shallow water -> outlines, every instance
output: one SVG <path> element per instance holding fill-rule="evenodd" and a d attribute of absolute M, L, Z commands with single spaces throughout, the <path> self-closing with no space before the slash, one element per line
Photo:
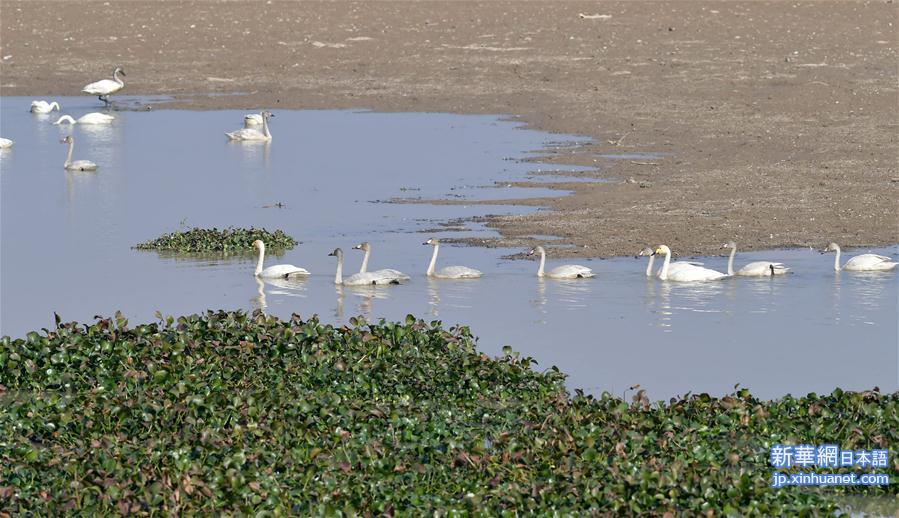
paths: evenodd
<path fill-rule="evenodd" d="M 533 262 L 501 259 L 518 250 L 470 248 L 443 244 L 439 265 L 464 264 L 485 271 L 484 279 L 466 281 L 431 281 L 422 276 L 432 249 L 421 244 L 441 221 L 490 213 L 526 213 L 532 208 L 503 206 L 394 204 L 378 202 L 411 197 L 473 200 L 541 195 L 542 189 L 482 188 L 525 178 L 541 165 L 522 161 L 541 149 L 583 139 L 535 132 L 495 117 L 436 114 L 390 114 L 344 111 L 276 111 L 271 145 L 228 143 L 222 133 L 240 127 L 243 112 L 121 111 L 112 127 L 58 127 L 26 111 L 31 99 L 4 98 L 0 104 L 2 136 L 16 140 L 15 148 L 0 155 L 2 294 L 0 298 L 0 333 L 15 336 L 52 324 L 54 310 L 65 320 L 85 320 L 120 309 L 134 321 L 154 320 L 153 313 L 180 314 L 212 308 L 258 308 L 285 318 L 293 312 L 344 323 L 351 316 L 398 319 L 408 314 L 471 326 L 483 351 L 497 355 L 505 344 L 569 374 L 571 388 L 620 393 L 639 383 L 655 399 L 688 392 L 728 393 L 737 382 L 764 397 L 842 389 L 898 389 L 897 274 L 833 274 L 832 258 L 807 249 L 738 254 L 737 266 L 758 258 L 785 261 L 796 272 L 783 278 L 735 279 L 700 285 L 675 285 L 645 278 L 645 259 L 577 260 L 599 272 L 596 280 L 538 282 Z M 131 250 L 130 246 L 183 226 L 258 226 L 285 231 L 303 242 L 277 261 L 300 265 L 314 272 L 306 281 L 259 284 L 253 277 L 254 257 L 183 257 Z M 371 269 L 393 267 L 414 275 L 409 285 L 372 288 L 334 288 L 334 261 L 326 254 L 339 245 L 346 251 L 348 272 L 357 270 L 362 254 L 349 248 L 366 239 L 374 245 Z M 58 140 L 67 133 L 76 136 L 76 157 L 98 162 L 98 173 L 65 173 L 62 168 L 66 148 Z M 91 98 L 61 99 L 64 111 L 76 117 L 99 108 Z M 484 234 L 471 224 L 471 232 L 451 231 L 434 236 L 453 237 Z M 725 257 L 701 258 L 709 267 L 725 269 Z M 897 256 L 896 246 L 876 252 Z M 280 201 L 286 208 L 263 208 Z"/>

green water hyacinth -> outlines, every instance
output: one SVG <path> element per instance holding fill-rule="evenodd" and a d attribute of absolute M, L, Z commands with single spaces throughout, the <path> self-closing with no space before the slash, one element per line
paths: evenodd
<path fill-rule="evenodd" d="M 285 321 L 258 313 L 211 311 L 200 315 L 161 317 L 158 322 L 131 326 L 121 315 L 87 324 L 57 322 L 56 328 L 0 341 L 0 515 L 98 514 L 413 515 L 719 515 L 781 516 L 830 514 L 848 497 L 896 503 L 897 486 L 770 489 L 769 448 L 775 444 L 837 444 L 846 448 L 891 448 L 889 474 L 899 471 L 899 393 L 842 392 L 763 402 L 742 389 L 720 399 L 703 394 L 652 404 L 639 392 L 631 401 L 607 394 L 596 397 L 566 391 L 563 374 L 554 368 L 538 371 L 535 362 L 505 349 L 503 357 L 491 358 L 477 350 L 470 329 L 408 318 L 401 323 L 352 320 L 349 326 L 336 326 L 297 316 Z"/>
<path fill-rule="evenodd" d="M 265 229 L 250 228 L 242 228 L 228 228 L 220 230 L 216 228 L 208 229 L 195 228 L 185 231 L 172 232 L 153 240 L 138 244 L 133 248 L 143 250 L 171 251 L 178 252 L 243 252 L 252 253 L 254 249 L 252 243 L 256 240 L 262 240 L 270 250 L 288 250 L 299 244 L 296 240 L 280 230 L 270 232 Z"/>

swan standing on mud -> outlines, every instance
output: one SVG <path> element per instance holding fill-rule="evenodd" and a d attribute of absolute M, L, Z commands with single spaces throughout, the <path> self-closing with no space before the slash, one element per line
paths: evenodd
<path fill-rule="evenodd" d="M 389 284 L 391 280 L 401 281 L 410 280 L 409 276 L 395 269 L 383 269 L 372 272 L 367 271 L 368 262 L 371 254 L 372 247 L 369 242 L 364 242 L 353 247 L 353 249 L 361 250 L 365 252 L 359 273 L 361 274 L 368 273 L 380 281 L 375 284 Z"/>
<path fill-rule="evenodd" d="M 310 272 L 303 268 L 288 264 L 282 264 L 270 266 L 267 268 L 263 269 L 263 265 L 265 252 L 265 246 L 263 241 L 259 240 L 255 240 L 252 245 L 258 252 L 258 258 L 256 268 L 254 273 L 256 277 L 269 278 L 287 278 L 295 276 L 305 276 L 310 275 Z"/>
<path fill-rule="evenodd" d="M 335 278 L 335 284 L 339 285 L 354 286 L 370 285 L 393 284 L 399 284 L 400 280 L 395 277 L 383 278 L 378 276 L 376 272 L 363 272 L 354 274 L 344 279 L 342 276 L 343 262 L 343 252 L 341 248 L 337 248 L 328 255 L 337 258 L 337 266 Z"/>
<path fill-rule="evenodd" d="M 99 167 L 94 163 L 87 160 L 78 160 L 73 162 L 72 159 L 74 144 L 74 138 L 71 136 L 67 136 L 59 142 L 68 144 L 68 152 L 64 167 L 67 170 L 82 171 L 95 171 Z"/>
<path fill-rule="evenodd" d="M 551 278 L 562 279 L 591 278 L 595 276 L 591 269 L 587 267 L 579 265 L 564 265 L 556 267 L 548 272 L 544 272 L 545 260 L 545 249 L 541 246 L 537 246 L 529 251 L 526 255 L 530 256 L 536 254 L 540 254 L 540 261 L 537 276 L 541 278 L 546 277 Z"/>
<path fill-rule="evenodd" d="M 735 275 L 740 276 L 760 276 L 781 275 L 787 273 L 790 269 L 782 263 L 763 261 L 757 261 L 749 263 L 736 272 L 733 269 L 733 264 L 736 252 L 736 243 L 732 241 L 725 244 L 720 248 L 725 249 L 729 248 L 731 250 L 728 262 L 727 273 L 731 276 Z"/>
<path fill-rule="evenodd" d="M 670 248 L 665 245 L 658 245 L 654 251 L 654 254 L 665 254 L 665 259 L 659 277 L 662 280 L 668 280 L 682 282 L 704 281 L 721 279 L 729 276 L 728 275 L 711 269 L 686 263 L 682 263 L 682 267 L 672 269 L 670 264 L 671 252 Z"/>
<path fill-rule="evenodd" d="M 894 269 L 899 262 L 895 262 L 889 257 L 876 254 L 863 254 L 852 257 L 840 268 L 841 248 L 835 243 L 831 242 L 821 253 L 832 252 L 836 252 L 834 267 L 835 271 L 845 270 L 850 271 L 885 271 Z"/>
<path fill-rule="evenodd" d="M 436 271 L 435 270 L 436 263 L 439 250 L 439 241 L 435 238 L 431 238 L 422 244 L 434 246 L 433 253 L 428 267 L 426 273 L 427 277 L 447 279 L 463 279 L 478 278 L 483 275 L 481 271 L 463 266 L 448 266 Z"/>
<path fill-rule="evenodd" d="M 43 100 L 34 100 L 31 104 L 30 112 L 38 114 L 47 114 L 54 110 L 60 110 L 60 106 L 56 101 L 49 103 Z"/>
<path fill-rule="evenodd" d="M 270 112 L 264 111 L 260 113 L 262 120 L 262 131 L 254 128 L 250 128 L 246 127 L 226 134 L 230 140 L 239 141 L 269 141 L 273 138 L 268 127 L 268 119 L 275 116 Z"/>
<path fill-rule="evenodd" d="M 121 66 L 117 66 L 114 70 L 113 75 L 113 79 L 105 79 L 88 84 L 82 90 L 82 92 L 95 95 L 108 106 L 110 103 L 108 96 L 119 91 L 124 87 L 124 83 L 118 75 L 127 76 Z"/>

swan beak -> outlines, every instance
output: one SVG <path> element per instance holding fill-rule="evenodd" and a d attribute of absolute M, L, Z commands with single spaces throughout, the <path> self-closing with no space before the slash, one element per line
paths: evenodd
<path fill-rule="evenodd" d="M 428 245 L 431 243 L 427 242 L 423 242 L 422 245 Z"/>
<path fill-rule="evenodd" d="M 336 255 L 332 252 L 327 255 L 329 256 L 334 256 Z"/>

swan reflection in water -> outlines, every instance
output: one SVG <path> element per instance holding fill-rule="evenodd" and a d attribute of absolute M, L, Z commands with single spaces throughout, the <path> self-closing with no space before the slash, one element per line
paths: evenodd
<path fill-rule="evenodd" d="M 675 314 L 688 312 L 699 313 L 719 313 L 723 312 L 716 301 L 725 288 L 724 283 L 718 282 L 683 282 L 679 283 L 661 282 L 658 285 L 659 308 L 658 312 L 659 318 L 658 326 L 662 328 L 667 332 L 673 329 L 674 318 Z"/>
<path fill-rule="evenodd" d="M 575 278 L 569 279 L 548 279 L 537 277 L 535 297 L 529 301 L 539 315 L 535 323 L 546 324 L 550 309 L 557 309 L 575 311 L 581 311 L 588 307 L 587 299 L 593 294 L 594 283 Z"/>
<path fill-rule="evenodd" d="M 254 307 L 264 311 L 268 307 L 266 296 L 266 286 L 271 287 L 268 294 L 283 297 L 306 297 L 306 277 L 294 277 L 289 279 L 277 278 L 268 278 L 254 277 L 257 285 L 257 295 L 252 299 Z"/>
<path fill-rule="evenodd" d="M 475 278 L 442 279 L 433 277 L 428 277 L 427 281 L 428 285 L 427 289 L 429 298 L 430 314 L 436 317 L 439 316 L 441 305 L 445 308 L 464 309 L 470 309 L 474 306 L 470 303 L 477 294 L 477 290 L 480 285 Z"/>
<path fill-rule="evenodd" d="M 360 298 L 356 313 L 362 315 L 368 319 L 372 318 L 373 301 L 378 299 L 385 300 L 390 297 L 390 291 L 393 286 L 389 285 L 363 285 L 359 286 L 335 285 L 338 295 L 338 310 L 343 314 L 343 293 L 348 292 Z"/>

